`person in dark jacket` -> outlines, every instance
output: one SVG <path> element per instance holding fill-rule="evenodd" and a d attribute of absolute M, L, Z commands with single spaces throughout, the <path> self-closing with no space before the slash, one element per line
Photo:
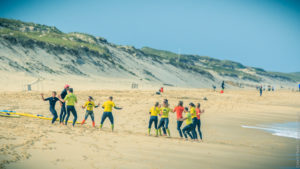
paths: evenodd
<path fill-rule="evenodd" d="M 60 123 L 63 124 L 65 116 L 66 116 L 66 109 L 65 102 L 60 102 L 61 107 L 60 118 Z M 61 92 L 60 97 L 62 99 L 64 99 L 68 93 L 67 92 L 69 89 L 70 87 L 67 83 L 64 87 L 63 91 Z"/>

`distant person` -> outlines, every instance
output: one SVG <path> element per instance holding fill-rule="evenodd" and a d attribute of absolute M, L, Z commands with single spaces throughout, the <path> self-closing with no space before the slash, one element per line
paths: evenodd
<path fill-rule="evenodd" d="M 300 91 L 300 82 L 298 86 L 299 88 L 299 93 Z"/>
<path fill-rule="evenodd" d="M 148 134 L 150 137 L 152 123 L 154 123 L 155 130 L 156 134 L 157 137 L 158 135 L 158 114 L 159 114 L 161 109 L 160 108 L 159 102 L 156 102 L 154 106 L 151 108 L 149 112 L 150 116 L 148 128 Z"/>
<path fill-rule="evenodd" d="M 162 93 L 164 92 L 164 88 L 162 86 L 160 89 L 161 94 Z"/>
<path fill-rule="evenodd" d="M 196 110 L 197 116 L 197 123 L 196 124 L 197 130 L 199 134 L 199 136 L 202 142 L 202 138 L 201 125 L 200 115 L 206 111 L 203 109 L 201 111 L 201 104 L 199 103 L 198 102 Z"/>
<path fill-rule="evenodd" d="M 182 131 L 186 140 L 188 139 L 187 134 L 193 141 L 193 135 L 191 133 L 193 129 L 192 118 L 190 112 L 189 113 L 187 106 L 185 109 L 185 118 L 180 119 L 178 120 L 184 121 L 185 119 L 186 123 L 186 124 Z"/>
<path fill-rule="evenodd" d="M 193 138 L 195 141 L 198 140 L 196 130 L 197 118 L 197 114 L 196 112 L 194 103 L 191 103 L 189 104 L 190 108 L 190 112 L 192 119 L 193 128 L 192 130 Z"/>
<path fill-rule="evenodd" d="M 163 103 L 163 107 L 161 109 L 161 118 L 158 126 L 158 130 L 161 136 L 161 130 L 162 126 L 164 130 L 164 135 L 166 135 L 165 131 L 165 129 L 167 133 L 170 138 L 170 131 L 168 127 L 169 121 L 169 114 L 170 110 L 169 106 L 168 101 L 166 98 Z"/>
<path fill-rule="evenodd" d="M 183 136 L 181 128 L 183 121 L 181 120 L 179 120 L 183 118 L 182 114 L 184 110 L 183 103 L 182 101 L 179 101 L 178 105 L 174 108 L 173 112 L 176 112 L 177 118 L 177 129 L 181 138 L 183 138 Z"/>
<path fill-rule="evenodd" d="M 117 107 L 113 101 L 113 97 L 111 96 L 110 96 L 107 101 L 103 103 L 102 107 L 104 110 L 101 120 L 100 127 L 100 129 L 102 129 L 104 121 L 105 121 L 107 117 L 108 117 L 111 123 L 111 128 L 113 132 L 114 129 L 114 120 L 112 112 L 112 108 L 114 108 L 118 110 L 121 110 L 122 108 Z"/>
<path fill-rule="evenodd" d="M 262 84 L 259 89 L 260 95 L 261 97 L 262 95 L 263 89 Z"/>
<path fill-rule="evenodd" d="M 61 107 L 60 118 L 60 123 L 63 124 L 64 120 L 65 117 L 67 113 L 66 112 L 66 107 L 65 102 L 60 102 Z M 67 84 L 64 86 L 64 88 L 59 97 L 62 99 L 64 99 L 67 94 L 68 94 L 67 91 L 68 91 L 70 86 Z"/>
<path fill-rule="evenodd" d="M 88 99 L 82 107 L 83 109 L 86 108 L 86 113 L 84 119 L 81 124 L 82 125 L 84 124 L 88 117 L 89 116 L 91 117 L 92 121 L 92 126 L 95 127 L 94 114 L 93 109 L 98 107 L 99 105 L 100 107 L 100 103 L 97 105 L 95 105 L 94 100 L 92 96 L 89 96 Z"/>
<path fill-rule="evenodd" d="M 77 98 L 75 94 L 73 92 L 73 88 L 69 88 L 68 93 L 64 99 L 60 98 L 60 99 L 63 103 L 66 102 L 67 108 L 67 115 L 65 121 L 65 125 L 67 125 L 70 114 L 71 111 L 73 116 L 74 117 L 72 126 L 74 127 L 77 120 L 77 113 L 75 107 L 76 102 L 77 104 Z"/>
<path fill-rule="evenodd" d="M 222 81 L 221 86 L 222 90 L 226 89 L 225 88 L 225 81 Z"/>
<path fill-rule="evenodd" d="M 45 99 L 44 96 L 44 94 L 41 94 L 42 100 L 47 101 L 49 101 L 50 108 L 50 112 L 51 112 L 53 116 L 52 120 L 52 124 L 55 122 L 58 117 L 57 113 L 55 109 L 56 102 L 60 100 L 56 97 L 56 93 L 54 90 L 52 93 L 52 97 L 49 97 Z"/>
<path fill-rule="evenodd" d="M 216 86 L 214 85 L 212 85 L 213 91 L 216 91 Z"/>

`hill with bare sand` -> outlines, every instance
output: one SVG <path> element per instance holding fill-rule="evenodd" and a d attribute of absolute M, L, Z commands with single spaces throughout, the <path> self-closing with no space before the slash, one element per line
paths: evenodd
<path fill-rule="evenodd" d="M 262 84 L 267 85 L 271 84 L 280 87 L 292 86 L 300 79 L 297 73 L 292 74 L 273 72 L 269 72 L 259 68 L 255 68 L 243 65 L 239 63 L 225 60 L 220 60 L 205 56 L 191 55 L 183 54 L 179 55 L 171 52 L 146 47 L 138 49 L 132 46 L 123 46 L 110 43 L 104 38 L 76 32 L 68 33 L 64 33 L 55 27 L 2 18 L 0 21 L 0 59 L 1 89 L 12 90 L 18 90 L 38 79 L 48 86 L 60 86 L 65 83 L 70 83 L 85 84 L 77 86 L 83 89 L 99 84 L 99 88 L 118 86 L 129 86 L 133 82 L 149 87 L 168 86 L 200 88 L 209 88 L 213 85 L 219 86 L 222 80 L 226 80 L 228 88 L 239 87 L 252 87 Z"/>

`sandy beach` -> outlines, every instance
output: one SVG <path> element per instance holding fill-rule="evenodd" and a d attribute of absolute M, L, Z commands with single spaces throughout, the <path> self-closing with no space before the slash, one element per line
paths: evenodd
<path fill-rule="evenodd" d="M 78 115 L 78 121 L 81 121 L 84 115 L 84 110 L 79 107 L 84 104 L 89 95 L 93 96 L 96 102 L 104 103 L 109 95 L 114 96 L 115 103 L 124 110 L 114 110 L 115 126 L 115 131 L 111 133 L 109 120 L 105 122 L 103 131 L 98 129 L 102 112 L 99 108 L 95 109 L 95 115 L 97 128 L 93 128 L 89 118 L 85 125 L 67 126 L 62 126 L 57 123 L 51 125 L 50 121 L 28 117 L 12 118 L 1 117 L 0 144 L 0 167 L 11 169 L 25 169 L 82 168 L 147 168 L 151 169 L 158 168 L 205 168 L 209 169 L 250 168 L 272 169 L 283 167 L 296 167 L 295 159 L 297 139 L 276 136 L 264 131 L 240 127 L 246 125 L 254 126 L 258 124 L 266 124 L 296 121 L 300 111 L 299 99 L 300 94 L 296 92 L 286 91 L 266 92 L 261 98 L 255 90 L 233 90 L 227 91 L 223 94 L 206 89 L 167 89 L 163 96 L 155 95 L 153 90 L 116 90 L 76 91 L 79 101 L 76 107 Z M 204 142 L 193 142 L 180 139 L 176 127 L 176 115 L 171 113 L 169 126 L 172 138 L 147 136 L 147 127 L 149 118 L 148 111 L 155 101 L 161 101 L 165 98 L 169 99 L 172 109 L 180 99 L 186 105 L 190 102 L 201 102 L 202 106 L 206 111 L 201 117 Z M 0 92 L 0 109 L 14 110 L 18 112 L 28 112 L 34 114 L 40 114 L 51 117 L 48 102 L 43 102 L 40 98 L 40 92 Z M 59 113 L 60 107 L 58 103 L 55 108 Z M 52 93 L 44 92 L 46 96 Z M 207 97 L 207 102 L 201 99 Z M 70 119 L 74 119 L 71 114 Z"/>

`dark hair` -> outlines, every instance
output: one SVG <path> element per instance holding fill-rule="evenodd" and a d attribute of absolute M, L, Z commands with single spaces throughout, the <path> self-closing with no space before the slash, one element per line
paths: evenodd
<path fill-rule="evenodd" d="M 188 111 L 188 107 L 185 107 L 185 110 Z"/>
<path fill-rule="evenodd" d="M 183 101 L 179 101 L 178 106 L 183 106 Z"/>
<path fill-rule="evenodd" d="M 55 96 L 57 94 L 56 91 L 52 91 L 53 94 L 54 92 Z"/>
<path fill-rule="evenodd" d="M 111 96 L 108 98 L 111 100 L 113 100 L 113 97 Z"/>
<path fill-rule="evenodd" d="M 158 107 L 159 106 L 159 102 L 156 102 L 155 105 L 155 107 Z"/>
<path fill-rule="evenodd" d="M 168 99 L 164 99 L 163 103 L 168 104 Z"/>
<path fill-rule="evenodd" d="M 189 105 L 193 107 L 195 107 L 194 103 L 191 102 Z"/>
<path fill-rule="evenodd" d="M 90 101 L 91 100 L 94 100 L 92 96 L 89 96 Z"/>
<path fill-rule="evenodd" d="M 69 88 L 69 92 L 73 93 L 73 88 Z"/>
<path fill-rule="evenodd" d="M 200 103 L 198 103 L 197 105 L 198 109 L 200 107 Z"/>

